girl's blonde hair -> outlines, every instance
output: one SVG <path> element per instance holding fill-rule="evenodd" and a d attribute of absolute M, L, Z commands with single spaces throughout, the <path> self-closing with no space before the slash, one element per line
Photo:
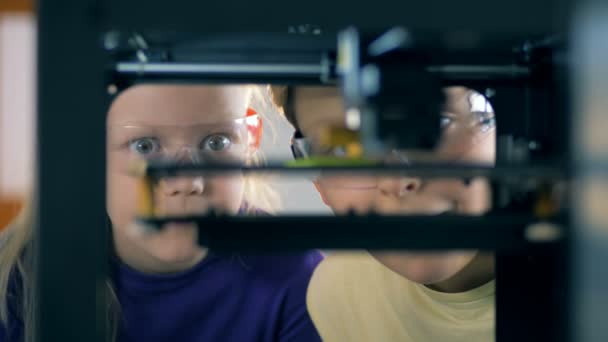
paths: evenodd
<path fill-rule="evenodd" d="M 23 208 L 19 216 L 0 233 L 0 278 L 0 324 L 6 325 L 8 322 L 8 317 L 9 303 L 18 303 L 20 307 L 18 311 L 23 313 L 22 321 L 28 325 L 24 327 L 24 332 L 27 341 L 32 341 L 33 337 L 30 331 L 30 327 L 34 326 L 34 287 L 33 258 L 32 237 L 34 228 L 33 215 L 33 202 L 29 201 L 27 206 Z M 16 293 L 9 293 L 9 286 L 12 287 L 18 286 L 19 288 L 14 289 Z M 15 279 L 19 279 L 19 284 L 15 283 Z M 18 295 L 18 299 L 13 297 Z"/>
<path fill-rule="evenodd" d="M 14 309 L 22 314 L 24 341 L 34 341 L 35 317 L 35 291 L 33 243 L 35 239 L 34 233 L 34 202 L 30 200 L 17 218 L 0 233 L 0 325 L 8 326 L 9 303 L 18 303 L 19 307 Z M 280 200 L 277 194 L 270 185 L 266 177 L 258 176 L 246 176 L 245 181 L 245 187 L 244 198 L 248 205 L 249 210 L 260 209 L 269 213 L 275 212 L 278 208 Z M 250 106 L 260 114 L 263 119 L 267 119 L 278 113 L 277 107 L 273 104 L 271 87 L 267 86 L 247 86 L 252 88 Z M 118 319 L 120 307 L 111 280 L 107 279 L 107 289 L 106 293 L 108 322 L 108 339 L 113 342 L 117 336 Z M 254 165 L 260 165 L 266 161 L 262 152 L 258 150 L 250 158 L 250 163 Z M 274 126 L 270 120 L 264 120 L 264 129 L 269 129 L 271 134 L 265 135 L 273 137 Z"/>
<path fill-rule="evenodd" d="M 245 179 L 245 188 L 244 197 L 249 209 L 259 209 L 269 213 L 274 213 L 280 209 L 280 198 L 277 192 L 270 186 L 268 177 L 263 175 L 255 175 L 249 174 Z M 274 140 L 276 135 L 274 132 L 275 128 L 271 118 L 277 118 L 281 115 L 279 109 L 274 103 L 272 89 L 270 86 L 251 86 L 252 92 L 250 107 L 254 109 L 263 119 L 264 128 L 269 134 L 265 134 L 266 137 L 270 137 Z M 259 148 L 250 158 L 250 163 L 254 165 L 263 165 L 266 161 L 262 151 Z"/>

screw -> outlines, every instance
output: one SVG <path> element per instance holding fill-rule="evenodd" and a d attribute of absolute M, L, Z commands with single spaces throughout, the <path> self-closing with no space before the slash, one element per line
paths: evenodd
<path fill-rule="evenodd" d="M 118 87 L 116 85 L 112 84 L 111 84 L 107 87 L 107 91 L 109 95 L 115 95 L 118 91 Z"/>
<path fill-rule="evenodd" d="M 555 224 L 550 223 L 546 222 L 541 222 L 539 223 L 533 224 L 527 227 L 525 231 L 525 237 L 528 241 L 535 242 L 551 242 L 559 240 L 562 236 L 562 231 L 561 227 Z"/>
<path fill-rule="evenodd" d="M 485 97 L 488 98 L 488 99 L 493 97 L 494 95 L 495 97 L 496 91 L 492 88 L 487 88 L 485 91 Z"/>
<path fill-rule="evenodd" d="M 529 149 L 535 151 L 533 150 L 538 150 L 540 148 L 540 144 L 538 142 L 534 141 L 530 141 L 528 145 L 528 147 Z"/>
<path fill-rule="evenodd" d="M 120 33 L 117 31 L 109 31 L 111 32 L 107 32 L 104 36 L 103 43 L 104 48 L 109 51 L 115 50 L 119 45 Z"/>

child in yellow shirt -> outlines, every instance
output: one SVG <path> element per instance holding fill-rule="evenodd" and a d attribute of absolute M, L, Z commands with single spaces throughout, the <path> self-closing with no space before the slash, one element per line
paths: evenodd
<path fill-rule="evenodd" d="M 315 271 L 308 290 L 307 303 L 310 314 L 322 338 L 327 341 L 494 341 L 494 255 L 475 250 L 432 252 L 386 252 L 364 251 L 333 254 L 326 258 Z M 365 212 L 371 209 L 385 214 L 422 214 L 433 215 L 447 213 L 466 215 L 480 215 L 490 209 L 490 186 L 485 179 L 474 179 L 466 183 L 458 179 L 426 179 L 396 176 L 341 176 L 321 174 L 314 183 L 324 202 L 337 214 L 349 211 Z M 463 162 L 494 164 L 496 135 L 493 108 L 481 94 L 463 87 L 445 88 L 448 102 L 441 116 L 442 134 L 438 147 L 433 151 L 395 151 L 385 157 L 396 162 L 414 163 L 418 161 Z M 286 115 L 303 136 L 307 137 L 313 146 L 321 140 L 321 128 L 330 125 L 343 125 L 345 112 L 337 90 L 330 88 L 302 88 L 297 90 L 296 100 L 285 108 Z M 341 151 L 322 151 L 331 155 Z"/>

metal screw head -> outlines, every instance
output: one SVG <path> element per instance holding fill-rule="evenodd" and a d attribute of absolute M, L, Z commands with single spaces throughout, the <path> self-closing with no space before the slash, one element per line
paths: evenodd
<path fill-rule="evenodd" d="M 322 30 L 320 26 L 316 25 L 308 24 L 301 24 L 297 25 L 289 25 L 287 31 L 291 34 L 297 34 L 306 35 L 310 34 L 315 35 L 320 35 L 322 34 Z"/>
<path fill-rule="evenodd" d="M 558 225 L 552 223 L 546 222 L 540 222 L 531 225 L 526 228 L 525 233 L 525 237 L 528 241 L 533 242 L 552 242 L 561 239 L 562 235 L 562 228 Z"/>
<path fill-rule="evenodd" d="M 364 95 L 371 96 L 376 95 L 380 92 L 381 84 L 380 86 L 381 76 L 380 71 L 375 64 L 369 64 L 364 66 L 361 70 L 361 90 Z"/>
<path fill-rule="evenodd" d="M 534 141 L 530 141 L 528 145 L 529 149 L 533 151 L 540 149 L 540 144 L 538 142 Z"/>
<path fill-rule="evenodd" d="M 492 98 L 496 93 L 495 89 L 491 88 L 487 88 L 484 94 L 487 99 Z"/>
<path fill-rule="evenodd" d="M 113 84 L 109 84 L 107 88 L 107 93 L 110 95 L 115 95 L 118 91 L 118 87 L 115 85 Z"/>
<path fill-rule="evenodd" d="M 110 31 L 106 33 L 105 33 L 103 37 L 103 43 L 104 49 L 110 51 L 114 50 L 118 48 L 120 43 L 120 33 L 117 31 Z"/>

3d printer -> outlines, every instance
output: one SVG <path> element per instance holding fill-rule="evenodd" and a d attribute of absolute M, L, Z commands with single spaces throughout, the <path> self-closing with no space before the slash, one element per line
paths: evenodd
<path fill-rule="evenodd" d="M 334 137 L 343 137 L 360 145 L 360 157 L 372 156 L 382 150 L 396 148 L 432 148 L 438 134 L 439 118 L 431 114 L 443 103 L 441 88 L 450 85 L 462 85 L 476 90 L 490 99 L 497 114 L 498 129 L 497 166 L 492 168 L 474 165 L 458 167 L 418 164 L 398 167 L 381 165 L 359 167 L 336 165 L 240 167 L 245 172 L 276 171 L 294 173 L 322 168 L 340 171 L 402 173 L 467 178 L 481 176 L 493 179 L 494 210 L 483 217 L 444 216 L 440 217 L 383 217 L 375 215 L 338 217 L 271 217 L 253 218 L 216 215 L 189 217 L 155 217 L 152 209 L 142 213 L 141 220 L 161 226 L 165 222 L 179 220 L 196 221 L 200 228 L 201 243 L 217 249 L 274 249 L 327 248 L 422 249 L 479 248 L 497 251 L 497 340 L 568 340 L 569 281 L 567 277 L 572 233 L 568 207 L 560 207 L 550 195 L 555 186 L 568 181 L 572 171 L 567 36 L 527 34 L 476 36 L 446 40 L 445 35 L 393 26 L 377 30 L 356 26 L 342 30 L 327 29 L 322 25 L 291 25 L 282 33 L 236 34 L 194 34 L 121 30 L 105 30 L 102 39 L 103 56 L 94 60 L 107 67 L 93 79 L 113 94 L 137 82 L 192 82 L 314 84 L 341 87 L 350 120 L 346 127 L 334 130 Z M 143 189 L 156 179 L 188 173 L 215 172 L 232 169 L 235 165 L 184 165 L 150 164 L 141 171 Z M 553 284 L 560 288 L 552 292 L 540 285 L 525 289 L 511 275 L 516 273 Z M 516 310 L 516 299 L 525 292 L 530 301 L 530 310 Z M 520 267 L 530 255 L 535 256 L 542 267 Z M 338 226 L 330 231 L 320 228 L 338 221 L 349 224 L 348 232 Z M 421 97 L 403 98 L 403 89 L 414 89 Z M 87 50 L 101 52 L 97 39 Z M 56 328 L 43 323 L 41 327 L 52 335 Z M 52 288 L 42 284 L 40 293 L 49 295 Z M 41 218 L 52 217 L 43 205 Z M 97 26 L 86 37 L 102 32 Z M 41 173 L 47 167 L 43 159 Z M 42 103 L 50 104 L 49 96 Z"/>

